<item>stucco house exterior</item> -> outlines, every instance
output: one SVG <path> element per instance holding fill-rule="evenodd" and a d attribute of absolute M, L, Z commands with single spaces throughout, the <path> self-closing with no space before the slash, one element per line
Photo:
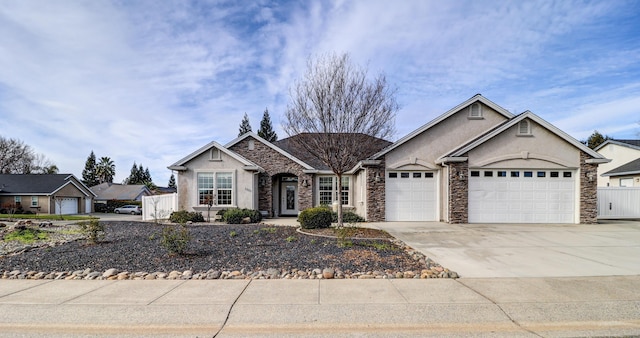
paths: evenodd
<path fill-rule="evenodd" d="M 333 173 L 300 151 L 288 146 L 290 138 L 271 143 L 252 133 L 247 133 L 223 146 L 213 141 L 167 167 L 177 173 L 179 209 L 204 211 L 209 200 L 213 199 L 214 209 L 235 207 L 257 209 L 270 216 L 296 215 L 305 208 L 337 201 L 370 221 L 441 221 L 454 223 L 597 223 L 597 166 L 609 160 L 531 112 L 514 115 L 479 94 L 467 100 L 393 143 L 373 138 L 366 142 L 375 142 L 380 151 L 361 159 L 339 182 Z M 337 184 L 342 184 L 343 191 L 340 197 L 337 192 Z"/>
<path fill-rule="evenodd" d="M 640 187 L 640 140 L 619 140 L 611 139 L 606 141 L 595 149 L 598 153 L 607 158 L 611 159 L 611 162 L 603 164 L 598 167 L 598 186 L 605 187 Z"/>
<path fill-rule="evenodd" d="M 1 174 L 0 179 L 0 209 L 10 205 L 20 206 L 25 211 L 47 214 L 81 214 L 93 212 L 93 200 L 96 196 L 92 191 L 72 174 L 26 174 L 22 175 L 12 174 Z"/>

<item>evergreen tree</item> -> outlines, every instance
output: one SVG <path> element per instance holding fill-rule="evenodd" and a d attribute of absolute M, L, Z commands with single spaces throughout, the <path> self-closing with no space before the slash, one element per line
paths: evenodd
<path fill-rule="evenodd" d="M 92 150 L 85 163 L 85 167 L 82 173 L 82 181 L 86 186 L 90 187 L 94 186 L 98 184 L 98 179 L 96 171 L 97 168 L 96 157 Z"/>
<path fill-rule="evenodd" d="M 240 125 L 238 137 L 242 136 L 243 135 L 248 132 L 251 132 L 252 130 L 247 113 L 245 113 Z"/>
<path fill-rule="evenodd" d="M 172 173 L 169 180 L 168 185 L 169 188 L 177 188 L 174 174 Z"/>
<path fill-rule="evenodd" d="M 277 135 L 273 129 L 271 120 L 269 114 L 267 107 L 263 113 L 263 117 L 260 124 L 260 128 L 258 132 L 258 135 L 266 140 L 270 142 L 274 142 L 277 141 Z"/>
<path fill-rule="evenodd" d="M 583 141 L 589 148 L 594 149 L 607 140 L 612 139 L 608 136 L 604 136 L 599 132 L 596 130 L 594 130 L 593 134 L 589 136 L 589 138 L 585 141 Z"/>
<path fill-rule="evenodd" d="M 152 180 L 148 167 L 147 167 L 144 172 L 143 181 L 146 183 L 152 182 Z"/>

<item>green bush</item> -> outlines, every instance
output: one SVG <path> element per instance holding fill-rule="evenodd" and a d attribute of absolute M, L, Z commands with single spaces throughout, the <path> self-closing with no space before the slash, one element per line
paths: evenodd
<path fill-rule="evenodd" d="M 249 217 L 250 219 L 250 223 L 258 223 L 262 220 L 262 216 L 260 212 L 256 210 L 246 209 L 229 209 L 224 212 L 222 217 L 225 222 L 229 224 L 242 224 L 244 218 Z"/>
<path fill-rule="evenodd" d="M 162 234 L 161 245 L 171 254 L 184 254 L 191 239 L 191 236 L 187 227 L 182 225 L 176 227 L 170 225 L 163 228 Z"/>
<path fill-rule="evenodd" d="M 179 210 L 181 211 L 176 211 L 171 213 L 169 220 L 174 223 L 176 223 L 183 224 L 189 222 L 187 221 L 196 222 L 203 222 L 205 221 L 203 216 L 201 212 L 189 212 L 185 210 Z"/>
<path fill-rule="evenodd" d="M 323 228 L 327 228 L 331 226 L 332 220 L 332 212 L 329 208 L 322 206 L 303 210 L 300 214 L 298 218 L 302 228 L 306 229 Z"/>
<path fill-rule="evenodd" d="M 87 236 L 87 240 L 92 243 L 97 243 L 104 238 L 105 232 L 104 225 L 100 223 L 98 219 L 91 219 L 91 220 L 79 223 L 80 229 L 83 234 Z"/>
<path fill-rule="evenodd" d="M 346 223 L 354 223 L 365 222 L 364 218 L 355 213 L 351 211 L 343 211 L 343 222 Z M 338 217 L 337 212 L 332 212 L 332 222 L 334 223 L 338 222 Z"/>

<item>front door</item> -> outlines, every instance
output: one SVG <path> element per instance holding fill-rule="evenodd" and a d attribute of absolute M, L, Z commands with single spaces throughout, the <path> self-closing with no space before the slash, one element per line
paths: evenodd
<path fill-rule="evenodd" d="M 298 215 L 297 196 L 297 182 L 285 182 L 287 181 L 281 183 L 281 190 L 280 215 Z"/>

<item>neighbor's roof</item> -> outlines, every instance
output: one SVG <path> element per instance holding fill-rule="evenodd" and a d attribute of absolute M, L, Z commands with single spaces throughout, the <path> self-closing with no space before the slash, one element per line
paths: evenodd
<path fill-rule="evenodd" d="M 97 195 L 96 200 L 138 200 L 141 196 L 146 195 L 150 195 L 153 193 L 144 185 L 127 185 L 111 183 L 104 183 L 97 185 L 90 188 L 93 193 Z"/>
<path fill-rule="evenodd" d="M 50 195 L 70 184 L 75 186 L 87 196 L 90 194 L 95 195 L 89 188 L 71 174 L 0 174 L 0 194 L 5 195 Z"/>
<path fill-rule="evenodd" d="M 613 139 L 609 139 L 604 142 L 594 149 L 596 152 L 607 145 L 612 144 L 630 148 L 638 150 L 640 150 L 640 140 L 636 140 L 628 139 L 630 140 Z"/>
<path fill-rule="evenodd" d="M 302 133 L 274 142 L 275 145 L 288 153 L 310 165 L 317 170 L 331 170 L 328 166 L 318 159 L 311 155 L 303 149 L 296 147 L 296 143 L 300 141 L 301 138 L 306 138 L 313 137 L 320 134 L 312 133 Z M 365 134 L 360 133 L 356 134 L 361 138 L 361 143 L 366 144 L 373 145 L 372 149 L 374 149 L 371 153 L 363 155 L 365 156 L 359 160 L 364 160 L 379 151 L 392 144 L 391 142 Z"/>
<path fill-rule="evenodd" d="M 618 176 L 629 175 L 640 174 L 640 158 L 637 159 L 632 161 L 618 167 L 603 174 L 601 175 L 604 176 Z"/>

